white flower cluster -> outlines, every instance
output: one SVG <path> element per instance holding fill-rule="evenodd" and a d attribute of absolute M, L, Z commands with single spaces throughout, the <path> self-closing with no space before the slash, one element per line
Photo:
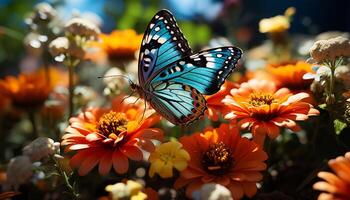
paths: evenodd
<path fill-rule="evenodd" d="M 326 40 L 320 40 L 314 43 L 310 50 L 310 54 L 313 60 L 317 63 L 322 63 L 326 62 L 333 61 L 338 58 L 343 57 L 350 57 L 350 43 L 349 39 L 342 37 L 335 37 L 337 38 L 333 38 Z"/>
<path fill-rule="evenodd" d="M 7 167 L 7 179 L 4 185 L 4 190 L 18 190 L 19 186 L 23 184 L 28 182 L 34 174 L 34 170 L 35 166 L 33 163 L 34 162 L 40 161 L 58 152 L 59 150 L 60 143 L 53 140 L 49 138 L 43 137 L 39 137 L 23 148 L 23 155 L 18 156 L 10 160 L 10 161 Z"/>
<path fill-rule="evenodd" d="M 85 58 L 84 57 L 86 52 L 86 45 L 88 41 L 97 40 L 100 30 L 97 25 L 93 23 L 88 20 L 81 18 L 74 18 L 67 22 L 65 26 L 66 36 L 57 38 L 52 41 L 49 45 L 49 51 L 54 58 L 64 56 L 64 57 L 70 56 L 81 60 Z M 60 60 L 55 59 L 59 62 Z"/>

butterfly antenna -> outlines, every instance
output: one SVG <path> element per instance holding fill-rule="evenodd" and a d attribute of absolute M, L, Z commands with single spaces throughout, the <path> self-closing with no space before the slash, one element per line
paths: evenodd
<path fill-rule="evenodd" d="M 102 76 L 97 77 L 100 78 L 110 78 L 119 77 L 117 76 L 122 77 L 126 79 L 127 79 L 130 85 L 133 84 L 133 83 L 130 77 L 126 75 L 118 74 L 114 75 Z"/>

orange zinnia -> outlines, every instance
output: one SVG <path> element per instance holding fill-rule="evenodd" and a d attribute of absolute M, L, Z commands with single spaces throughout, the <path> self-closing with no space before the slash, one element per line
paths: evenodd
<path fill-rule="evenodd" d="M 15 105 L 22 107 L 33 107 L 41 105 L 48 97 L 50 92 L 52 91 L 52 87 L 45 82 L 45 78 L 43 73 L 37 72 L 39 73 L 25 74 L 20 74 L 17 78 L 13 76 L 8 76 L 3 79 L 5 80 L 0 80 L 0 92 L 9 97 Z"/>
<path fill-rule="evenodd" d="M 206 113 L 209 119 L 216 121 L 219 119 L 220 114 L 225 114 L 226 112 L 226 107 L 222 102 L 222 101 L 226 95 L 228 95 L 233 88 L 237 88 L 238 85 L 232 82 L 228 81 L 226 81 L 219 91 L 213 95 L 209 96 L 206 96 L 207 104 L 207 109 Z"/>
<path fill-rule="evenodd" d="M 74 150 L 78 151 L 72 158 L 70 162 L 72 167 L 79 167 L 78 173 L 83 176 L 89 172 L 98 164 L 99 173 L 105 175 L 111 170 L 112 166 L 116 172 L 121 174 L 127 172 L 129 165 L 128 158 L 136 161 L 144 159 L 141 149 L 150 152 L 154 151 L 154 146 L 151 140 L 162 140 L 163 134 L 161 130 L 150 127 L 159 121 L 161 117 L 154 115 L 154 110 L 147 109 L 143 117 L 144 107 L 142 103 L 136 104 L 132 104 L 136 97 L 129 98 L 121 104 L 122 96 L 118 96 L 112 103 L 112 109 L 92 108 L 85 111 L 77 116 L 70 119 L 70 126 L 65 130 L 67 134 L 62 137 L 61 145 L 67 145 L 66 151 Z"/>
<path fill-rule="evenodd" d="M 138 34 L 133 30 L 131 29 L 127 29 L 129 30 L 117 30 L 113 31 L 109 34 L 100 34 L 101 44 L 101 49 L 105 51 L 109 57 L 134 57 L 135 52 L 140 48 L 141 41 L 143 36 L 144 35 Z"/>
<path fill-rule="evenodd" d="M 224 117 L 228 119 L 242 119 L 237 123 L 243 128 L 248 128 L 253 134 L 253 139 L 259 144 L 263 144 L 264 139 L 266 134 L 272 139 L 276 138 L 280 132 L 279 127 L 284 127 L 296 132 L 300 130 L 300 127 L 294 122 L 305 120 L 312 115 L 318 115 L 318 110 L 314 109 L 312 105 L 303 101 L 301 101 L 309 96 L 307 93 L 299 93 L 294 95 L 286 88 L 282 88 L 278 90 L 274 84 L 270 82 L 262 80 L 252 80 L 241 84 L 240 88 L 231 90 L 231 94 L 223 100 L 231 111 Z"/>
<path fill-rule="evenodd" d="M 340 156 L 335 159 L 329 160 L 328 164 L 335 173 L 325 172 L 319 172 L 317 177 L 324 179 L 324 181 L 317 182 L 312 187 L 317 190 L 323 191 L 326 193 L 322 193 L 318 196 L 318 200 L 350 200 L 350 151 L 343 156 Z"/>
<path fill-rule="evenodd" d="M 238 128 L 232 125 L 222 124 L 219 128 L 215 129 L 211 128 L 206 129 L 203 133 L 196 133 L 192 135 L 182 137 L 179 141 L 183 144 L 183 148 L 190 153 L 191 159 L 186 169 L 181 172 L 180 176 L 176 181 L 174 185 L 175 189 L 186 186 L 186 195 L 191 198 L 192 192 L 200 188 L 203 184 L 210 183 L 218 183 L 228 188 L 231 192 L 233 199 L 240 199 L 245 195 L 249 197 L 254 196 L 257 191 L 256 182 L 260 181 L 263 177 L 260 171 L 265 170 L 267 165 L 263 162 L 267 159 L 267 154 L 254 142 L 240 136 Z"/>
<path fill-rule="evenodd" d="M 310 73 L 313 72 L 312 69 L 312 65 L 308 63 L 301 61 L 297 62 L 285 63 L 274 64 L 271 64 L 267 66 L 267 72 L 273 76 L 276 80 L 276 86 L 279 88 L 285 87 L 290 89 L 291 90 L 309 90 L 310 85 L 312 82 L 312 80 L 307 80 L 303 79 L 303 77 L 306 73 Z"/>

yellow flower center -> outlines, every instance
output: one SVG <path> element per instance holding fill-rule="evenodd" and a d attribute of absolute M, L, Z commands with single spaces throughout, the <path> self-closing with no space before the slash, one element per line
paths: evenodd
<path fill-rule="evenodd" d="M 275 102 L 276 102 L 275 97 L 274 99 L 273 95 L 264 93 L 251 93 L 249 97 L 249 104 L 256 107 L 264 105 L 270 105 Z"/>
<path fill-rule="evenodd" d="M 117 139 L 118 135 L 122 132 L 126 131 L 127 129 L 127 123 L 128 121 L 124 113 L 119 113 L 112 111 L 109 112 L 104 114 L 100 117 L 99 122 L 97 127 L 100 132 L 101 133 L 108 138 Z"/>
<path fill-rule="evenodd" d="M 221 142 L 211 145 L 207 151 L 203 153 L 202 161 L 202 165 L 205 170 L 209 173 L 211 174 L 220 175 L 224 174 L 230 170 L 234 163 L 233 158 L 231 151 L 223 142 Z"/>
<path fill-rule="evenodd" d="M 161 153 L 159 159 L 165 163 L 163 164 L 167 164 L 167 163 L 172 161 L 175 157 L 176 156 L 172 153 L 168 152 L 166 153 Z"/>

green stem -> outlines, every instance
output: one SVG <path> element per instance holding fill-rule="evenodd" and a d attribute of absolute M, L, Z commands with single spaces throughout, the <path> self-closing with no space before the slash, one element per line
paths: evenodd
<path fill-rule="evenodd" d="M 74 92 L 74 68 L 73 63 L 70 57 L 68 62 L 69 78 L 69 118 L 73 116 L 74 110 Z"/>
<path fill-rule="evenodd" d="M 59 162 L 58 162 L 57 158 L 54 158 L 55 166 L 58 172 L 63 179 L 65 185 L 68 190 L 69 194 L 73 197 L 71 198 L 76 200 L 80 199 L 80 195 L 71 184 L 69 181 L 69 178 L 66 173 L 60 166 Z"/>
<path fill-rule="evenodd" d="M 15 30 L 2 26 L 0 26 L 0 33 L 4 33 L 3 34 L 18 40 L 22 40 L 23 39 L 23 35 L 19 32 Z"/>
<path fill-rule="evenodd" d="M 28 110 L 28 117 L 32 125 L 32 135 L 33 139 L 35 139 L 39 137 L 37 125 L 35 117 L 35 111 L 33 110 Z"/>

